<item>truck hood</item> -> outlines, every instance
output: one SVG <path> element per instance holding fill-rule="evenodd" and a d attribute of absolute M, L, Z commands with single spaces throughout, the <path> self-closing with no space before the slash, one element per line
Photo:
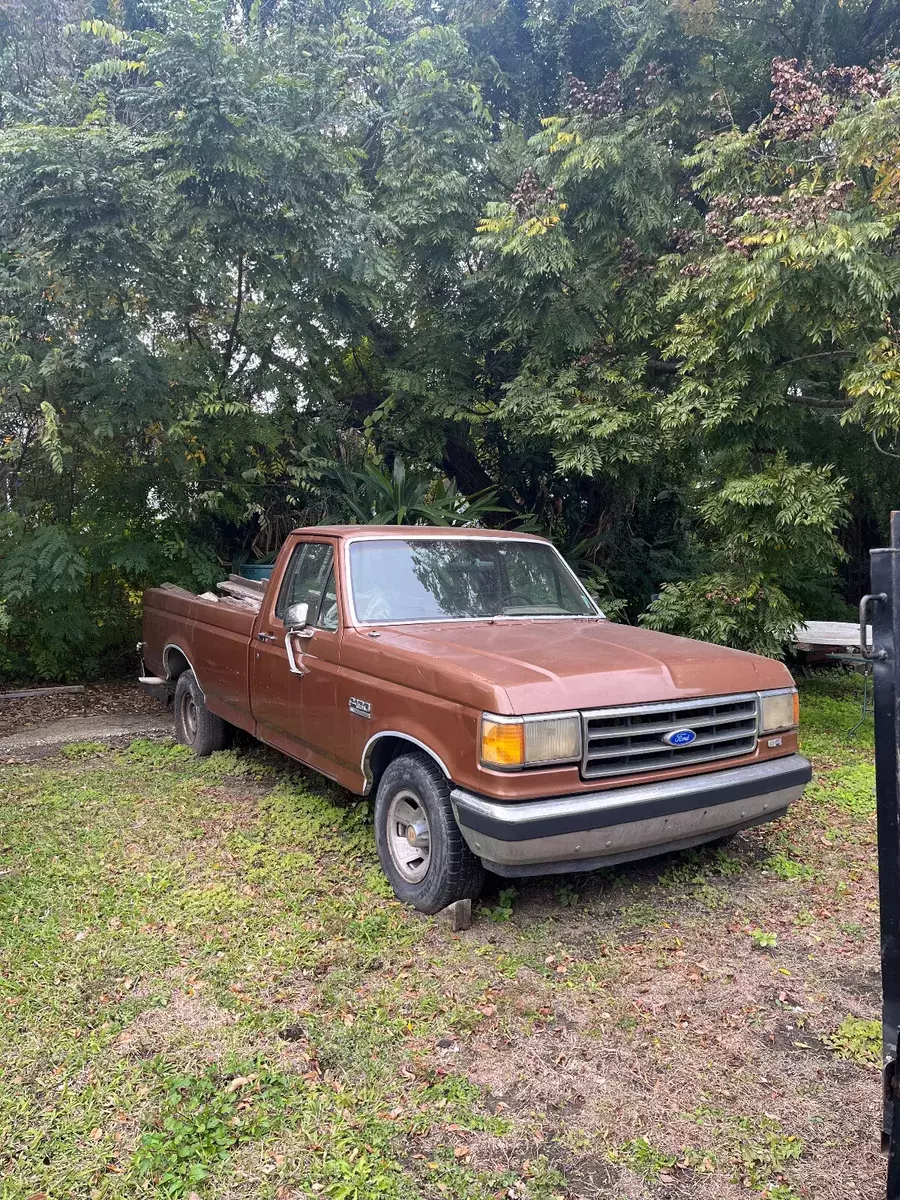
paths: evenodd
<path fill-rule="evenodd" d="M 793 682 L 785 666 L 775 660 L 711 644 L 622 625 L 602 619 L 575 619 L 567 620 L 497 620 L 489 622 L 456 621 L 380 627 L 381 646 L 428 657 L 432 671 L 466 675 L 498 690 L 497 711 L 520 714 L 632 704 L 735 693 L 788 686 Z"/>

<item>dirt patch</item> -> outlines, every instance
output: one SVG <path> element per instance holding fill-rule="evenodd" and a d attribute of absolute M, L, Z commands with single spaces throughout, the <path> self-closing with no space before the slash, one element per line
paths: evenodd
<path fill-rule="evenodd" d="M 116 1042 L 117 1049 L 123 1054 L 134 1057 L 150 1057 L 160 1053 L 177 1059 L 179 1050 L 187 1050 L 193 1056 L 200 1052 L 210 1061 L 216 1061 L 227 1050 L 229 1041 L 227 1034 L 237 1020 L 234 1015 L 205 998 L 197 986 L 185 985 L 184 989 L 175 988 L 164 1005 L 144 1011 L 122 1031 Z"/>
<path fill-rule="evenodd" d="M 205 986 L 200 980 L 188 977 L 182 968 L 165 973 L 168 979 L 178 981 L 164 1002 L 139 1014 L 120 1034 L 115 1043 L 117 1053 L 134 1058 L 146 1058 L 161 1055 L 187 1069 L 198 1070 L 228 1057 L 249 1058 L 262 1054 L 287 1072 L 308 1071 L 313 1063 L 305 1028 L 295 1023 L 277 1034 L 267 1035 L 242 1028 L 239 1016 L 218 1004 L 209 996 Z M 139 984 L 133 993 L 136 998 L 150 998 L 153 986 Z"/>
<path fill-rule="evenodd" d="M 564 931 L 549 889 L 521 889 L 513 920 L 497 929 L 496 943 L 512 955 L 532 945 L 549 974 L 531 972 L 531 1012 L 546 1007 L 564 1018 L 558 1022 L 543 1015 L 486 1022 L 460 1045 L 459 1064 L 486 1092 L 490 1109 L 512 1121 L 512 1141 L 524 1142 L 537 1131 L 571 1156 L 565 1176 L 576 1181 L 581 1164 L 645 1139 L 659 1152 L 684 1164 L 652 1179 L 631 1168 L 627 1148 L 614 1165 L 622 1174 L 611 1190 L 577 1184 L 570 1195 L 725 1200 L 763 1190 L 765 1184 L 748 1185 L 744 1158 L 756 1159 L 757 1178 L 778 1181 L 773 1156 L 799 1142 L 803 1153 L 786 1170 L 797 1195 L 822 1200 L 875 1200 L 883 1194 L 883 1165 L 878 1148 L 879 1074 L 835 1058 L 822 1038 L 848 1014 L 877 1016 L 877 935 L 868 868 L 851 877 L 844 862 L 829 862 L 804 881 L 774 879 L 742 864 L 723 880 L 702 859 L 679 879 L 644 867 L 624 871 L 596 892 L 585 882 L 578 910 L 568 909 Z M 801 835 L 809 848 L 820 844 L 816 822 L 807 813 Z M 655 920 L 639 925 L 628 918 L 635 903 L 655 909 Z M 768 950 L 758 942 L 759 929 L 778 934 Z M 695 1164 L 708 1154 L 717 1168 L 705 1172 Z M 712 884 L 714 908 L 703 911 Z"/>
<path fill-rule="evenodd" d="M 172 716 L 161 709 L 158 714 L 116 714 L 88 717 L 70 717 L 57 721 L 30 726 L 0 738 L 0 759 L 5 763 L 30 763 L 55 756 L 64 746 L 76 743 L 101 743 L 105 746 L 126 747 L 136 738 L 171 738 L 173 731 Z"/>
<path fill-rule="evenodd" d="M 0 691 L 0 737 L 34 725 L 70 717 L 128 713 L 158 714 L 162 709 L 160 702 L 149 695 L 132 679 L 122 679 L 87 685 L 84 693 L 59 693 L 6 701 Z M 24 689 L 9 687 L 7 691 Z"/>
<path fill-rule="evenodd" d="M 813 1053 L 821 1055 L 830 1066 L 832 1059 L 831 1051 L 824 1041 L 802 1025 L 786 1019 L 778 1019 L 761 1037 L 766 1046 L 779 1051 L 796 1051 L 804 1053 Z"/>
<path fill-rule="evenodd" d="M 872 1016 L 876 1015 L 881 1003 L 882 989 L 880 972 L 876 969 L 871 968 L 858 971 L 850 971 L 844 972 L 838 977 L 837 981 L 849 995 L 856 998 L 872 1011 Z"/>

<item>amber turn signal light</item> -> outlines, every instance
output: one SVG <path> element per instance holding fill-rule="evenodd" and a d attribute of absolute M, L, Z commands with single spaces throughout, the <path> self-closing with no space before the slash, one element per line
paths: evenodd
<path fill-rule="evenodd" d="M 796 727 L 799 722 L 799 698 L 796 689 L 780 689 L 776 691 L 759 693 L 760 734 L 780 731 Z"/>
<path fill-rule="evenodd" d="M 502 767 L 518 767 L 523 765 L 525 760 L 525 747 L 524 726 L 521 719 L 514 721 L 494 719 L 487 715 L 483 715 L 481 725 L 481 761 L 485 766 Z"/>

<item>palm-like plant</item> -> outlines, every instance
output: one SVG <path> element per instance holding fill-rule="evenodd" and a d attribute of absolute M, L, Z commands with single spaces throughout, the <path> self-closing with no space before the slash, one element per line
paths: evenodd
<path fill-rule="evenodd" d="M 478 524 L 486 515 L 506 511 L 497 505 L 494 490 L 487 490 L 468 496 L 461 494 L 455 482 L 423 472 L 408 472 L 402 459 L 396 456 L 390 473 L 369 462 L 358 470 L 352 470 L 342 463 L 328 471 L 329 484 L 327 503 L 328 519 L 349 520 L 364 524 L 375 524 L 465 526 Z"/>

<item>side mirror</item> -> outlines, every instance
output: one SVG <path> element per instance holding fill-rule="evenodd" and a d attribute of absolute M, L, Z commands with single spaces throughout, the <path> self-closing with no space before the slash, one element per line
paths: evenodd
<path fill-rule="evenodd" d="M 296 660 L 292 643 L 292 637 L 297 636 L 307 639 L 313 636 L 314 630 L 309 627 L 308 618 L 309 607 L 308 603 L 296 603 L 287 608 L 284 615 L 285 635 L 285 645 L 290 673 L 302 676 L 307 673 L 305 668 L 298 664 Z"/>
<path fill-rule="evenodd" d="M 308 613 L 309 607 L 307 603 L 297 603 L 288 607 L 285 613 L 284 623 L 286 628 L 291 631 L 303 630 L 308 624 Z"/>

